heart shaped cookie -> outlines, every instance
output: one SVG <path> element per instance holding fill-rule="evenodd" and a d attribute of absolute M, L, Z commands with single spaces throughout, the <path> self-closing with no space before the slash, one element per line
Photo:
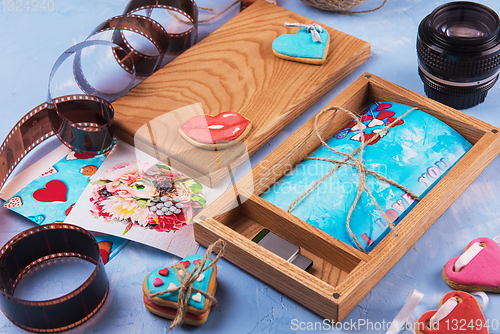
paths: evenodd
<path fill-rule="evenodd" d="M 188 120 L 179 128 L 179 132 L 184 139 L 193 145 L 204 149 L 213 150 L 219 150 L 228 148 L 235 145 L 243 140 L 247 136 L 251 129 L 251 121 L 235 112 L 225 112 L 215 116 L 205 115 L 200 115 L 193 117 Z"/>
<path fill-rule="evenodd" d="M 441 301 L 439 306 L 439 310 L 427 311 L 417 321 L 415 330 L 417 334 L 427 334 L 470 333 L 488 334 L 488 325 L 485 319 L 479 304 L 475 297 L 465 292 L 459 291 L 451 291 L 444 296 Z"/>
<path fill-rule="evenodd" d="M 312 35 L 307 29 L 303 27 L 295 34 L 287 34 L 277 37 L 272 44 L 272 48 L 274 55 L 282 59 L 295 61 L 310 64 L 320 65 L 324 63 L 329 49 L 329 34 L 324 28 L 319 34 L 322 40 L 317 42 L 313 40 Z"/>
<path fill-rule="evenodd" d="M 53 180 L 46 183 L 45 188 L 37 189 L 33 194 L 34 199 L 40 202 L 65 202 L 67 199 L 67 195 L 68 189 L 65 183 L 59 180 Z"/>
<path fill-rule="evenodd" d="M 143 301 L 147 309 L 154 314 L 170 319 L 175 319 L 177 312 L 179 290 L 158 296 L 152 297 L 153 294 L 175 288 L 180 286 L 181 282 L 178 278 L 174 269 L 161 267 L 151 272 L 145 279 L 143 283 Z M 183 323 L 199 326 L 205 323 L 210 312 L 212 302 L 202 294 L 193 290 L 189 298 L 187 312 Z M 193 287 L 205 292 L 212 297 L 215 293 L 217 285 L 216 279 L 217 269 L 215 263 L 214 266 L 205 271 L 193 284 Z M 190 273 L 195 269 L 196 265 L 203 257 L 203 255 L 190 255 L 179 262 L 186 267 L 187 272 Z M 210 264 L 211 259 L 208 259 L 205 268 Z"/>
<path fill-rule="evenodd" d="M 469 243 L 464 253 L 459 257 L 455 257 L 449 260 L 443 268 L 442 275 L 447 284 L 453 288 L 458 290 L 469 291 L 481 291 L 500 292 L 500 247 L 496 241 L 489 238 L 482 237 L 475 239 Z"/>

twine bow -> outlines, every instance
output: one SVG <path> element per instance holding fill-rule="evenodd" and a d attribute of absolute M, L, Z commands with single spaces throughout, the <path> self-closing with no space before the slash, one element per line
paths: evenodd
<path fill-rule="evenodd" d="M 318 160 L 332 162 L 335 166 L 324 176 L 319 180 L 291 204 L 287 211 L 289 212 L 305 197 L 322 182 L 336 171 L 343 165 L 349 165 L 355 167 L 358 171 L 360 179 L 356 196 L 354 201 L 349 210 L 346 220 L 346 227 L 351 237 L 359 249 L 366 253 L 366 252 L 357 239 L 350 227 L 350 220 L 352 213 L 358 202 L 363 191 L 366 191 L 375 205 L 389 225 L 395 236 L 399 236 L 392 221 L 387 216 L 375 199 L 371 192 L 366 185 L 366 174 L 369 174 L 404 191 L 416 201 L 420 201 L 420 198 L 403 186 L 367 168 L 363 162 L 363 153 L 366 146 L 375 140 L 380 138 L 380 135 L 388 133 L 389 129 L 392 127 L 410 112 L 418 108 L 412 108 L 383 128 L 373 137 L 365 142 L 363 130 L 360 130 L 361 140 L 361 146 L 349 154 L 336 150 L 328 145 L 321 136 L 318 127 L 318 119 L 322 114 L 331 110 L 335 110 L 335 115 L 339 110 L 345 113 L 354 119 L 358 125 L 358 129 L 362 129 L 361 122 L 356 114 L 343 108 L 335 106 L 331 106 L 320 111 L 316 116 L 314 125 L 316 133 L 322 144 L 335 153 L 346 157 L 342 160 L 339 160 L 326 158 L 306 157 L 305 160 Z M 358 158 L 354 157 L 358 153 Z"/>
<path fill-rule="evenodd" d="M 182 325 L 187 311 L 189 299 L 193 291 L 197 292 L 209 299 L 212 303 L 211 308 L 218 306 L 215 298 L 207 293 L 194 287 L 193 284 L 203 273 L 214 266 L 222 256 L 226 242 L 220 239 L 209 246 L 203 258 L 197 262 L 193 270 L 190 274 L 182 264 L 176 264 L 171 267 L 174 271 L 181 284 L 180 286 L 166 289 L 166 290 L 151 294 L 147 299 L 151 300 L 155 297 L 157 297 L 178 291 L 178 297 L 177 312 L 176 316 L 169 327 L 170 330 L 174 329 L 177 325 Z M 220 250 L 215 259 L 211 261 L 209 265 L 205 266 L 208 259 L 213 250 L 216 246 L 220 246 Z"/>
<path fill-rule="evenodd" d="M 307 32 L 312 34 L 313 41 L 316 42 L 320 42 L 321 44 L 322 40 L 320 34 L 323 30 L 323 28 L 319 25 L 314 23 L 308 25 L 300 23 L 293 23 L 285 22 L 284 26 L 287 27 L 297 27 L 304 28 L 308 31 Z"/>

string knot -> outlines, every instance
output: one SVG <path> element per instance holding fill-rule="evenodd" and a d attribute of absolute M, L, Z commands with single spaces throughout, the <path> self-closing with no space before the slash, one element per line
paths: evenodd
<path fill-rule="evenodd" d="M 287 27 L 297 27 L 304 28 L 308 31 L 307 32 L 312 34 L 312 38 L 314 42 L 318 42 L 321 43 L 322 41 L 320 34 L 322 31 L 323 33 L 323 28 L 319 25 L 314 23 L 308 25 L 300 23 L 293 23 L 285 22 L 284 26 Z"/>
<path fill-rule="evenodd" d="M 327 161 L 333 163 L 334 167 L 325 175 L 308 189 L 291 204 L 287 211 L 291 212 L 294 207 L 323 181 L 344 165 L 355 167 L 357 169 L 360 179 L 356 196 L 349 210 L 346 220 L 346 226 L 350 236 L 361 251 L 366 252 L 355 236 L 350 227 L 350 218 L 363 192 L 365 191 L 386 221 L 395 236 L 399 236 L 394 224 L 390 219 L 377 202 L 372 193 L 366 184 L 366 174 L 373 176 L 380 180 L 398 188 L 405 192 L 417 202 L 421 199 L 414 194 L 407 188 L 390 179 L 367 168 L 363 162 L 363 155 L 365 147 L 374 141 L 380 138 L 381 134 L 388 133 L 389 129 L 399 122 L 405 115 L 418 108 L 412 108 L 388 124 L 375 136 L 365 141 L 365 136 L 362 130 L 360 130 L 360 135 L 361 145 L 351 153 L 346 153 L 335 149 L 328 145 L 322 137 L 318 127 L 318 120 L 321 115 L 329 111 L 334 110 L 334 116 L 338 111 L 342 111 L 352 118 L 356 123 L 359 129 L 362 129 L 362 124 L 358 116 L 349 110 L 335 106 L 331 106 L 322 110 L 316 115 L 314 123 L 316 134 L 322 144 L 331 151 L 344 157 L 342 160 L 326 158 L 310 157 L 306 157 L 305 160 L 314 160 Z"/>
<path fill-rule="evenodd" d="M 220 239 L 219 239 L 208 247 L 204 257 L 196 263 L 195 268 L 190 272 L 187 271 L 183 264 L 178 264 L 171 266 L 175 273 L 181 284 L 176 287 L 170 287 L 165 290 L 151 294 L 148 298 L 151 302 L 153 298 L 178 291 L 177 313 L 169 328 L 171 331 L 178 325 L 182 325 L 187 312 L 189 299 L 193 291 L 199 293 L 212 302 L 211 306 L 212 308 L 217 306 L 217 300 L 206 292 L 193 287 L 193 283 L 197 281 L 202 274 L 214 266 L 222 256 L 226 242 Z M 214 261 L 208 257 L 216 246 L 220 246 L 219 252 Z M 210 259 L 210 263 L 206 266 L 206 262 Z"/>

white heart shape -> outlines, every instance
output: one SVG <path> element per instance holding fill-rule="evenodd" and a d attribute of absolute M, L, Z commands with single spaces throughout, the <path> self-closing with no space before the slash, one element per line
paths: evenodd
<path fill-rule="evenodd" d="M 199 282 L 203 281 L 204 277 L 204 274 L 200 274 L 200 275 L 197 280 L 197 282 Z"/>
<path fill-rule="evenodd" d="M 194 295 L 191 297 L 193 301 L 197 302 L 201 302 L 202 296 L 199 292 L 198 293 Z"/>
<path fill-rule="evenodd" d="M 367 126 L 362 123 L 359 124 L 357 124 L 351 128 L 351 131 L 354 131 L 359 130 L 360 126 L 358 125 L 361 125 L 361 131 L 365 129 L 366 127 Z"/>
<path fill-rule="evenodd" d="M 378 133 L 381 137 L 385 136 L 387 134 L 387 130 L 383 131 L 381 130 L 383 129 L 377 129 L 373 130 L 374 133 Z"/>
<path fill-rule="evenodd" d="M 359 133 L 351 137 L 351 140 L 357 141 L 361 141 L 361 133 Z"/>
<path fill-rule="evenodd" d="M 384 121 L 377 119 L 373 119 L 368 125 L 368 127 L 374 127 L 382 125 L 384 125 Z"/>
<path fill-rule="evenodd" d="M 174 283 L 170 283 L 168 287 L 168 290 L 176 289 L 177 287 Z"/>
<path fill-rule="evenodd" d="M 75 153 L 76 152 L 72 151 L 66 156 L 66 160 L 69 161 L 76 160 L 77 158 L 75 157 Z"/>

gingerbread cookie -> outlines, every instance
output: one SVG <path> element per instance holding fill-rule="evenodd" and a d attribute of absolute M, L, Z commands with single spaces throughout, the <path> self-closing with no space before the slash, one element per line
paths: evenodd
<path fill-rule="evenodd" d="M 327 31 L 318 24 L 312 24 L 308 25 L 297 23 L 285 23 L 285 26 L 290 27 L 300 27 L 301 29 L 295 34 L 287 34 L 277 37 L 272 44 L 272 50 L 275 56 L 287 60 L 295 61 L 310 64 L 320 65 L 325 62 L 329 49 L 329 35 Z"/>
<path fill-rule="evenodd" d="M 484 238 L 478 238 L 470 242 L 463 254 L 459 257 L 455 257 L 449 260 L 443 268 L 442 275 L 447 284 L 453 288 L 458 290 L 469 291 L 481 291 L 500 292 L 500 247 L 495 239 Z"/>
<path fill-rule="evenodd" d="M 439 306 L 439 310 L 426 311 L 417 321 L 415 328 L 416 334 L 439 334 L 458 333 L 462 332 L 472 334 L 470 333 L 488 334 L 488 325 L 485 319 L 480 306 L 475 297 L 465 292 L 459 291 L 451 291 L 444 296 L 441 301 Z"/>
<path fill-rule="evenodd" d="M 177 312 L 179 290 L 158 296 L 152 296 L 153 294 L 176 288 L 180 286 L 181 282 L 172 267 L 168 268 L 159 268 L 150 273 L 145 279 L 143 283 L 143 300 L 146 307 L 152 313 L 168 319 L 175 319 Z M 184 323 L 197 326 L 203 325 L 206 321 L 211 309 L 212 302 L 202 294 L 193 290 L 189 298 L 187 312 L 184 318 Z M 213 266 L 202 273 L 197 280 L 193 282 L 192 286 L 206 293 L 211 296 L 214 296 L 217 286 L 216 276 L 217 272 L 216 263 Z M 203 255 L 190 255 L 182 260 L 180 264 L 184 266 L 189 274 L 195 269 L 198 262 L 202 260 Z M 207 259 L 204 269 L 211 263 L 212 259 Z"/>
<path fill-rule="evenodd" d="M 219 150 L 228 148 L 242 142 L 251 130 L 251 121 L 235 112 L 225 112 L 215 116 L 205 115 L 195 116 L 188 120 L 179 128 L 179 132 L 182 137 L 191 144 L 200 148 L 210 150 Z"/>

